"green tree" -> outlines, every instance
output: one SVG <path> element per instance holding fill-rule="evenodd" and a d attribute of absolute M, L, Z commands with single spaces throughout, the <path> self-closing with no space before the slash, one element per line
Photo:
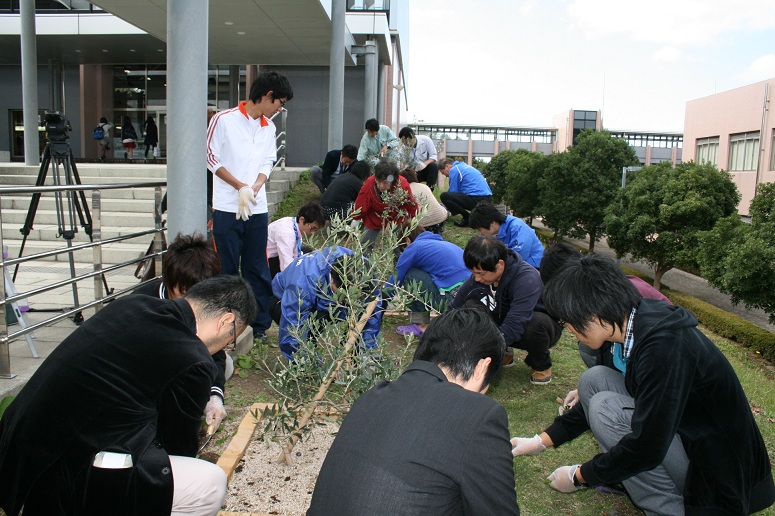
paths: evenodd
<path fill-rule="evenodd" d="M 493 157 L 489 163 L 481 170 L 492 190 L 494 203 L 499 203 L 503 201 L 506 194 L 507 186 L 507 179 L 510 173 L 510 162 L 516 151 L 503 151 Z"/>
<path fill-rule="evenodd" d="M 628 255 L 646 261 L 654 268 L 655 288 L 660 288 L 663 274 L 676 266 L 693 265 L 698 257 L 697 249 L 700 233 L 713 228 L 717 221 L 734 213 L 740 197 L 736 187 L 727 172 L 718 170 L 713 164 L 682 163 L 673 169 L 669 163 L 663 163 L 645 168 L 631 175 L 625 188 L 621 190 L 617 200 L 609 206 L 605 219 L 609 245 L 621 257 Z"/>
<path fill-rule="evenodd" d="M 710 283 L 731 296 L 734 303 L 743 302 L 747 308 L 759 308 L 768 313 L 771 322 L 775 323 L 775 244 L 775 183 L 760 184 L 750 206 L 751 224 L 745 224 L 736 213 L 718 221 L 714 228 L 700 235 L 700 252 L 697 260 L 703 275 Z"/>
<path fill-rule="evenodd" d="M 531 225 L 533 218 L 541 214 L 539 180 L 544 176 L 547 165 L 547 157 L 540 152 L 531 152 L 524 149 L 520 149 L 515 152 L 509 164 L 509 174 L 507 178 L 507 190 L 504 199 L 506 203 L 512 210 L 515 216 L 528 218 Z"/>
<path fill-rule="evenodd" d="M 618 193 L 622 168 L 639 164 L 634 150 L 624 139 L 612 137 L 608 131 L 595 132 L 591 130 L 585 130 L 579 134 L 576 144 L 567 151 L 550 159 L 543 178 L 539 179 L 541 210 L 546 222 L 555 232 L 556 236 L 568 236 L 580 238 L 589 235 L 589 250 L 594 251 L 595 242 L 605 235 L 604 219 L 608 205 L 614 200 Z"/>

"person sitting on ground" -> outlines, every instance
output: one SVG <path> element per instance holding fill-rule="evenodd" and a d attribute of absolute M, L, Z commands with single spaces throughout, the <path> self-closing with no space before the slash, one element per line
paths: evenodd
<path fill-rule="evenodd" d="M 329 320 L 333 317 L 343 321 L 347 316 L 347 312 L 337 305 L 334 294 L 340 288 L 348 289 L 358 279 L 354 276 L 355 268 L 349 262 L 355 259 L 363 259 L 354 256 L 352 251 L 343 247 L 332 247 L 307 254 L 289 264 L 287 268 L 275 276 L 272 282 L 273 295 L 270 301 L 270 311 L 272 318 L 279 326 L 279 347 L 284 356 L 290 360 L 299 347 L 297 338 L 300 334 L 306 336 L 310 334 L 310 326 L 318 319 Z M 367 322 L 361 335 L 366 348 L 376 347 L 382 321 L 382 310 L 375 310 Z M 366 295 L 381 295 L 379 289 Z"/>
<path fill-rule="evenodd" d="M 420 341 L 412 362 L 398 379 L 375 386 L 357 399 L 346 416 L 326 457 L 316 482 L 308 515 L 404 514 L 518 515 L 513 466 L 508 450 L 508 419 L 505 409 L 485 394 L 501 366 L 505 350 L 503 338 L 498 329 L 487 316 L 477 310 L 463 309 L 446 313 L 432 322 Z"/>
<path fill-rule="evenodd" d="M 437 184 L 438 176 L 437 152 L 433 141 L 430 137 L 423 135 L 415 135 L 414 130 L 409 126 L 402 128 L 399 132 L 399 138 L 404 145 L 412 149 L 411 154 L 411 162 L 408 167 L 415 171 L 420 182 L 426 183 L 429 188 L 433 190 Z"/>
<path fill-rule="evenodd" d="M 392 223 L 399 227 L 416 215 L 418 207 L 407 180 L 399 175 L 397 165 L 391 160 L 381 159 L 374 169 L 374 175 L 365 180 L 362 186 L 355 203 L 354 219 L 361 220 L 366 228 L 363 238 L 364 245 L 367 250 L 371 250 L 376 242 L 381 229 Z"/>
<path fill-rule="evenodd" d="M 492 202 L 492 192 L 486 180 L 479 170 L 467 164 L 448 158 L 443 158 L 438 164 L 439 172 L 449 178 L 449 187 L 447 192 L 442 192 L 440 197 L 441 203 L 454 215 L 461 215 L 461 221 L 455 221 L 454 224 L 459 227 L 468 227 L 469 212 L 481 201 Z"/>
<path fill-rule="evenodd" d="M 325 216 L 321 206 L 316 202 L 311 202 L 303 206 L 299 211 L 296 217 L 283 217 L 268 225 L 267 252 L 271 276 L 275 277 L 277 273 L 285 269 L 289 263 L 304 254 L 303 237 L 308 237 L 312 235 L 325 224 Z"/>
<path fill-rule="evenodd" d="M 476 235 L 468 242 L 463 255 L 465 264 L 472 274 L 460 288 L 451 304 L 452 308 L 471 306 L 486 310 L 498 325 L 508 346 L 528 351 L 524 361 L 531 369 L 530 382 L 535 385 L 546 385 L 552 381 L 552 362 L 549 349 L 556 344 L 563 332 L 560 324 L 546 313 L 541 299 L 543 288 L 538 271 L 527 263 L 517 254 L 495 237 L 487 235 Z M 513 365 L 513 350 L 508 349 L 505 366 Z"/>
<path fill-rule="evenodd" d="M 521 219 L 514 216 L 501 213 L 495 206 L 488 202 L 479 202 L 471 212 L 468 221 L 469 227 L 475 229 L 481 234 L 496 236 L 500 240 L 508 247 L 520 255 L 524 261 L 539 269 L 544 252 L 544 248 L 534 229 L 528 225 Z"/>
<path fill-rule="evenodd" d="M 592 253 L 563 267 L 548 283 L 545 294 L 546 309 L 556 317 L 583 343 L 595 350 L 609 342 L 614 343 L 615 369 L 599 365 L 584 371 L 579 381 L 579 403 L 538 436 L 512 439 L 513 455 L 537 455 L 549 446 L 559 446 L 591 430 L 602 452 L 580 465 L 562 466 L 549 475 L 550 486 L 567 494 L 583 487 L 622 484 L 635 505 L 648 514 L 750 514 L 763 510 L 775 502 L 775 488 L 767 450 L 738 377 L 722 352 L 697 328 L 698 320 L 687 310 L 652 299 L 644 299 L 614 261 Z"/>
<path fill-rule="evenodd" d="M 310 175 L 312 182 L 317 186 L 321 193 L 324 193 L 333 179 L 348 171 L 353 162 L 356 160 L 358 149 L 352 145 L 346 145 L 340 150 L 331 150 L 326 155 L 322 166 L 312 166 Z"/>
<path fill-rule="evenodd" d="M 428 296 L 430 307 L 439 312 L 444 312 L 455 297 L 458 289 L 471 275 L 463 260 L 463 250 L 455 244 L 443 240 L 441 236 L 424 230 L 421 226 L 417 226 L 406 238 L 406 247 L 396 263 L 396 279 L 400 285 L 419 283 L 421 294 Z M 430 322 L 430 310 L 422 300 L 414 300 L 409 307 L 409 325 L 396 328 L 398 334 L 421 336 Z"/>
<path fill-rule="evenodd" d="M 341 174 L 331 182 L 319 201 L 328 220 L 335 216 L 343 219 L 349 215 L 352 210 L 363 183 L 371 175 L 371 170 L 367 162 L 361 161 L 354 162 L 346 173 Z"/>
<path fill-rule="evenodd" d="M 250 286 L 236 275 L 205 279 L 190 288 L 183 299 L 152 299 L 146 296 L 127 296 L 114 300 L 89 318 L 52 351 L 0 418 L 0 505 L 7 515 L 16 516 L 23 507 L 24 515 L 84 514 L 105 515 L 122 514 L 153 515 L 186 513 L 216 516 L 226 495 L 226 475 L 219 466 L 196 458 L 202 415 L 218 370 L 211 355 L 231 345 L 254 317 L 257 306 Z"/>
<path fill-rule="evenodd" d="M 365 132 L 360 143 L 357 158 L 360 161 L 372 162 L 389 155 L 393 156 L 400 143 L 398 139 L 390 128 L 387 126 L 379 124 L 378 120 L 373 118 L 366 121 L 365 126 Z"/>
<path fill-rule="evenodd" d="M 408 181 L 412 194 L 418 203 L 419 211 L 422 212 L 424 206 L 428 206 L 419 223 L 425 230 L 432 233 L 441 234 L 444 229 L 444 225 L 448 217 L 448 213 L 445 207 L 438 202 L 430 188 L 426 185 L 418 181 L 417 175 L 412 169 L 408 168 L 400 173 Z"/>
<path fill-rule="evenodd" d="M 200 233 L 189 235 L 179 234 L 168 247 L 162 258 L 162 276 L 147 282 L 133 291 L 133 294 L 141 294 L 160 299 L 182 299 L 191 287 L 203 280 L 220 275 L 221 270 L 219 257 L 211 241 L 206 240 Z M 218 373 L 211 389 L 210 400 L 205 409 L 206 425 L 213 425 L 216 430 L 228 414 L 224 408 L 225 392 L 225 382 L 234 370 L 231 355 L 222 350 L 213 355 L 213 359 L 218 367 Z"/>

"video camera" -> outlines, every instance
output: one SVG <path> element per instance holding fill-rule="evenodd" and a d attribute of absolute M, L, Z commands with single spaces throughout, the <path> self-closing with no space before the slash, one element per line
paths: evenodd
<path fill-rule="evenodd" d="M 66 133 L 72 130 L 71 124 L 68 119 L 56 111 L 45 111 L 45 128 L 48 140 L 52 142 L 63 142 L 70 137 Z"/>

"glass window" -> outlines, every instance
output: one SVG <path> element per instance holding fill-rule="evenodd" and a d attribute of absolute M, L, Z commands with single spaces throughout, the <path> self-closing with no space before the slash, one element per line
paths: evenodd
<path fill-rule="evenodd" d="M 759 131 L 754 132 L 734 134 L 730 136 L 729 159 L 729 171 L 752 171 L 756 170 L 758 164 L 759 142 Z"/>
<path fill-rule="evenodd" d="M 700 164 L 705 163 L 710 163 L 717 166 L 718 164 L 718 159 L 719 137 L 712 137 L 710 138 L 702 138 L 697 140 L 696 145 L 696 154 L 695 161 Z"/>

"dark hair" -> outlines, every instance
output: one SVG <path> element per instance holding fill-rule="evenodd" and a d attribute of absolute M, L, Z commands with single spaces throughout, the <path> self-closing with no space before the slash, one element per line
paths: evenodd
<path fill-rule="evenodd" d="M 206 279 L 191 287 L 184 298 L 199 305 L 202 318 L 212 318 L 221 316 L 226 312 L 233 312 L 239 324 L 249 325 L 254 319 L 259 309 L 251 286 L 242 278 L 236 275 L 223 275 Z"/>
<path fill-rule="evenodd" d="M 641 295 L 619 267 L 613 260 L 596 254 L 590 254 L 578 260 L 571 261 L 550 280 L 546 286 L 543 299 L 546 310 L 554 317 L 571 325 L 582 334 L 586 331 L 590 322 L 595 318 L 599 318 L 601 322 L 623 330 L 625 319 L 630 315 L 632 308 L 637 307 L 641 299 Z"/>
<path fill-rule="evenodd" d="M 411 127 L 407 126 L 402 128 L 399 132 L 398 137 L 401 139 L 409 139 L 414 138 L 415 134 Z"/>
<path fill-rule="evenodd" d="M 400 174 L 401 175 L 405 177 L 409 183 L 415 183 L 419 182 L 418 178 L 414 170 L 410 168 L 405 168 L 407 169 L 402 170 Z"/>
<path fill-rule="evenodd" d="M 348 173 L 352 174 L 359 178 L 362 182 L 366 180 L 371 174 L 371 169 L 367 161 L 355 161 L 351 166 Z"/>
<path fill-rule="evenodd" d="M 397 164 L 392 160 L 383 158 L 374 166 L 374 175 L 376 180 L 387 180 L 391 175 L 393 176 L 392 185 L 395 185 L 398 180 L 399 173 Z"/>
<path fill-rule="evenodd" d="M 179 234 L 169 246 L 162 260 L 162 276 L 164 285 L 168 292 L 175 289 L 184 294 L 194 285 L 206 279 L 220 274 L 221 266 L 218 253 L 214 249 L 212 243 L 207 241 L 200 233 L 189 235 Z"/>
<path fill-rule="evenodd" d="M 153 116 L 149 115 L 148 115 L 146 120 L 146 124 L 155 125 L 155 122 Z"/>
<path fill-rule="evenodd" d="M 476 235 L 469 240 L 464 250 L 463 259 L 466 267 L 471 271 L 475 268 L 479 268 L 485 271 L 494 272 L 499 261 L 502 260 L 506 262 L 509 251 L 505 244 L 494 236 L 484 235 Z"/>
<path fill-rule="evenodd" d="M 495 206 L 488 202 L 484 201 L 479 201 L 470 213 L 468 220 L 469 227 L 476 229 L 481 228 L 489 229 L 492 222 L 496 222 L 500 224 L 504 224 L 506 220 L 506 215 L 500 212 Z"/>
<path fill-rule="evenodd" d="M 132 127 L 133 125 L 130 117 L 128 116 L 124 116 L 122 120 L 122 125 Z"/>
<path fill-rule="evenodd" d="M 414 242 L 419 235 L 425 232 L 425 230 L 423 226 L 419 224 L 415 227 L 415 228 L 411 230 L 409 234 L 407 236 L 411 242 Z"/>
<path fill-rule="evenodd" d="M 438 169 L 441 170 L 447 166 L 448 165 L 452 164 L 455 160 L 451 158 L 445 157 L 447 158 L 442 158 L 438 163 Z"/>
<path fill-rule="evenodd" d="M 355 146 L 347 144 L 343 147 L 340 152 L 341 155 L 350 159 L 354 160 L 357 158 L 358 150 Z"/>
<path fill-rule="evenodd" d="M 301 217 L 304 217 L 305 222 L 309 223 L 313 222 L 317 222 L 319 226 L 323 226 L 326 220 L 325 215 L 321 206 L 318 202 L 310 202 L 300 208 L 296 218 L 297 223 Z"/>
<path fill-rule="evenodd" d="M 365 124 L 365 129 L 368 130 L 375 131 L 379 131 L 380 126 L 379 121 L 373 118 L 368 120 L 367 120 Z"/>
<path fill-rule="evenodd" d="M 487 313 L 478 309 L 463 308 L 449 311 L 432 321 L 421 338 L 414 356 L 414 360 L 425 360 L 446 368 L 456 377 L 462 376 L 463 380 L 469 380 L 480 360 L 488 357 L 492 359 L 485 377 L 483 387 L 488 386 L 495 377 L 502 364 L 506 349 L 504 338 L 498 327 Z"/>
<path fill-rule="evenodd" d="M 553 245 L 547 248 L 540 263 L 540 274 L 542 282 L 546 285 L 552 278 L 570 262 L 580 260 L 582 256 L 581 252 L 570 244 L 562 242 Z"/>
<path fill-rule="evenodd" d="M 271 100 L 282 99 L 291 100 L 293 97 L 293 92 L 289 81 L 285 76 L 273 71 L 268 72 L 261 72 L 251 85 L 249 99 L 254 102 L 258 102 L 262 97 L 272 92 Z"/>
<path fill-rule="evenodd" d="M 103 117 L 100 118 L 99 123 L 104 124 L 108 123 L 107 118 L 103 116 Z"/>

